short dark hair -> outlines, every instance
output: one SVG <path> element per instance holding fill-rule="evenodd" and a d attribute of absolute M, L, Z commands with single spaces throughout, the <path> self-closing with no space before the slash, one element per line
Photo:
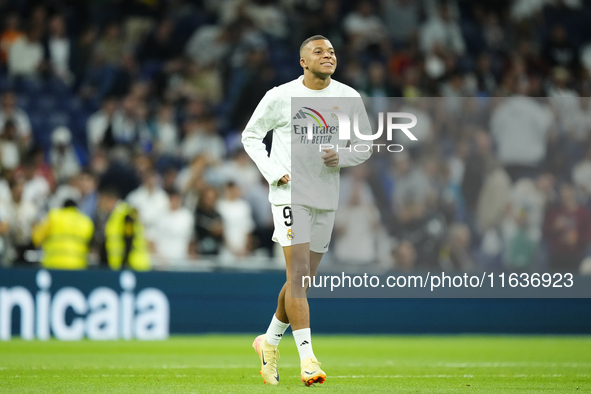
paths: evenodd
<path fill-rule="evenodd" d="M 121 194 L 119 190 L 114 185 L 110 184 L 99 185 L 98 193 L 101 195 L 107 196 L 109 197 L 118 199 L 121 198 Z"/>
<path fill-rule="evenodd" d="M 165 191 L 169 197 L 176 196 L 181 196 L 180 190 L 178 188 L 174 187 L 169 187 L 171 188 L 166 188 Z"/>
<path fill-rule="evenodd" d="M 329 39 L 321 35 L 315 35 L 313 36 L 312 36 L 303 41 L 300 47 L 300 56 L 302 53 L 303 48 L 309 43 L 309 42 L 317 40 L 327 40 Z"/>
<path fill-rule="evenodd" d="M 9 119 L 5 121 L 4 128 L 5 129 L 12 128 L 16 128 L 16 123 L 10 117 Z"/>
<path fill-rule="evenodd" d="M 69 198 L 64 201 L 63 206 L 64 208 L 73 207 L 77 207 L 77 204 L 75 200 L 71 198 Z"/>
<path fill-rule="evenodd" d="M 80 171 L 80 175 L 87 176 L 97 179 L 95 175 L 90 168 L 86 167 Z"/>

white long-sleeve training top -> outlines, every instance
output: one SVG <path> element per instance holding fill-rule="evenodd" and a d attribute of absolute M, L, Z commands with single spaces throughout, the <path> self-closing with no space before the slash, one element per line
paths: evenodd
<path fill-rule="evenodd" d="M 359 114 L 359 128 L 362 134 L 371 134 L 368 118 L 359 93 L 352 88 L 333 79 L 327 87 L 321 90 L 312 90 L 303 85 L 303 75 L 299 78 L 269 90 L 259 103 L 242 134 L 242 142 L 246 151 L 253 160 L 270 185 L 269 200 L 273 205 L 283 205 L 298 204 L 324 210 L 336 210 L 338 205 L 339 183 L 339 168 L 353 166 L 363 163 L 372 155 L 371 141 L 360 141 L 353 131 L 350 132 L 350 146 L 361 144 L 367 145 L 362 149 L 344 149 L 349 141 L 339 139 L 337 114 L 320 116 L 314 111 L 334 108 L 347 113 L 353 126 L 355 112 Z M 339 156 L 338 167 L 327 167 L 321 158 L 325 153 L 320 151 L 321 145 L 329 150 L 329 145 L 333 145 Z M 262 141 L 269 130 L 273 130 L 272 148 L 269 157 Z M 313 138 L 308 140 L 306 131 L 311 117 L 313 118 Z M 291 181 L 284 185 L 277 187 L 277 182 L 286 174 L 290 175 Z M 292 109 L 292 98 L 296 99 Z"/>

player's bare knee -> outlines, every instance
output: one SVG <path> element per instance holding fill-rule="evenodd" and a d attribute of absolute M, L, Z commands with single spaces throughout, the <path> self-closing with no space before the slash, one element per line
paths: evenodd
<path fill-rule="evenodd" d="M 303 263 L 299 263 L 301 264 L 294 265 L 291 267 L 290 274 L 290 278 L 287 280 L 291 280 L 292 284 L 294 283 L 294 279 L 297 279 L 301 284 L 301 278 L 306 276 L 310 277 L 310 269 L 309 264 Z"/>

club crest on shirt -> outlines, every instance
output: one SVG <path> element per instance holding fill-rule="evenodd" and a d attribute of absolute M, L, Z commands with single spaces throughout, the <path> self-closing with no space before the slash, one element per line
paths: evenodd
<path fill-rule="evenodd" d="M 338 118 L 336 114 L 335 113 L 331 113 L 331 116 L 334 120 L 338 120 Z M 335 105 L 333 108 L 333 109 L 337 109 L 338 111 L 339 107 Z"/>
<path fill-rule="evenodd" d="M 293 235 L 292 229 L 288 229 L 287 232 L 287 238 L 288 240 L 292 240 L 294 237 L 294 233 Z"/>

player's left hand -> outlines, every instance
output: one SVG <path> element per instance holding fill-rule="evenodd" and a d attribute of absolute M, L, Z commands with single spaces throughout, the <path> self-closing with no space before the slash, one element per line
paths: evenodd
<path fill-rule="evenodd" d="M 322 151 L 326 154 L 321 157 L 324 161 L 324 164 L 328 167 L 335 167 L 337 166 L 339 161 L 339 157 L 338 153 L 331 149 L 323 149 Z"/>

